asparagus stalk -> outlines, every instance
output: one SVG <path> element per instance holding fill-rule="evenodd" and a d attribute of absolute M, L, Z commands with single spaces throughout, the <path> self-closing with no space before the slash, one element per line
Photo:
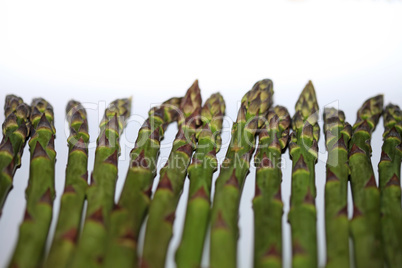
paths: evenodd
<path fill-rule="evenodd" d="M 184 115 L 179 118 L 179 130 L 174 141 L 172 150 L 166 164 L 160 171 L 160 180 L 149 209 L 149 216 L 146 228 L 145 239 L 141 267 L 154 268 L 164 267 L 167 250 L 172 234 L 173 224 L 175 216 L 175 211 L 181 195 L 185 178 L 192 153 L 195 146 L 195 132 L 199 117 L 200 112 L 201 100 L 200 90 L 198 86 L 198 81 L 196 81 L 188 90 L 180 105 Z"/>
<path fill-rule="evenodd" d="M 326 108 L 324 111 L 324 126 L 326 145 L 328 156 L 326 167 L 327 171 L 326 175 L 325 196 L 325 220 L 326 234 L 327 256 L 327 268 L 349 267 L 349 228 L 347 210 L 347 188 L 349 175 L 348 154 L 348 146 L 351 136 L 352 129 L 349 123 L 345 122 L 345 116 L 343 111 L 332 108 Z"/>
<path fill-rule="evenodd" d="M 281 106 L 277 106 L 270 109 L 268 114 L 267 121 L 259 134 L 259 145 L 254 160 L 255 165 L 257 169 L 256 174 L 255 196 L 253 200 L 254 220 L 254 267 L 258 268 L 267 267 L 282 267 L 282 226 L 283 204 L 281 196 L 281 183 L 282 179 L 281 164 L 281 156 L 287 145 L 291 120 L 288 112 L 286 108 Z"/>
<path fill-rule="evenodd" d="M 149 112 L 149 117 L 142 126 L 139 132 L 135 147 L 131 152 L 131 160 L 126 179 L 118 204 L 112 212 L 111 219 L 110 235 L 103 267 L 111 267 L 130 268 L 138 266 L 137 247 L 137 241 L 142 224 L 146 216 L 150 202 L 152 184 L 157 171 L 157 162 L 160 149 L 160 143 L 163 138 L 165 130 L 169 124 L 177 120 L 179 113 L 178 109 L 180 104 L 181 98 L 172 98 L 165 102 L 160 107 L 152 108 Z"/>
<path fill-rule="evenodd" d="M 3 134 L 3 138 L 0 144 L 0 218 L 2 213 L 2 209 L 6 200 L 8 194 L 12 188 L 12 182 L 16 169 L 20 167 L 22 154 L 27 140 L 30 134 L 30 123 L 29 119 L 30 113 L 30 107 L 24 103 L 22 99 L 13 95 L 6 95 L 4 110 L 5 114 L 5 120 L 2 126 Z"/>
<path fill-rule="evenodd" d="M 317 245 L 316 222 L 316 214 L 315 199 L 316 195 L 315 176 L 315 165 L 317 161 L 318 153 L 318 144 L 320 128 L 317 122 L 318 118 L 318 105 L 313 85 L 310 80 L 300 95 L 295 107 L 295 114 L 292 121 L 293 132 L 291 133 L 289 147 L 290 156 L 292 160 L 292 178 L 290 208 L 288 219 L 291 226 L 292 248 L 293 259 L 292 266 L 296 268 L 301 267 L 313 268 L 317 266 Z"/>
<path fill-rule="evenodd" d="M 107 229 L 109 226 L 111 211 L 114 205 L 114 196 L 118 170 L 117 165 L 120 148 L 119 141 L 120 136 L 125 126 L 127 118 L 130 116 L 131 106 L 131 99 L 117 99 L 111 103 L 105 112 L 104 117 L 100 124 L 100 133 L 97 142 L 97 146 L 95 154 L 95 161 L 90 184 L 86 191 L 87 201 L 88 199 L 86 217 L 81 235 L 70 263 L 71 267 L 100 267 L 105 253 L 107 237 Z"/>
<path fill-rule="evenodd" d="M 84 107 L 78 101 L 71 101 L 67 104 L 66 111 L 66 118 L 68 122 L 70 130 L 70 135 L 67 140 L 69 148 L 69 152 L 68 161 L 66 169 L 66 178 L 64 192 L 61 198 L 60 210 L 53 241 L 50 251 L 44 266 L 49 268 L 58 267 L 66 267 L 68 261 L 75 247 L 80 228 L 81 218 L 85 197 L 85 193 L 88 185 L 87 183 L 88 173 L 87 169 L 89 136 L 88 131 L 87 115 Z"/>
<path fill-rule="evenodd" d="M 250 91 L 246 93 L 242 99 L 237 119 L 232 128 L 232 135 L 229 149 L 226 154 L 226 157 L 221 166 L 221 170 L 216 182 L 215 192 L 211 216 L 211 234 L 210 257 L 210 268 L 232 267 L 236 267 L 236 260 L 238 232 L 238 212 L 241 194 L 244 185 L 245 179 L 249 171 L 250 161 L 252 155 L 254 151 L 255 141 L 255 137 L 257 130 L 261 126 L 269 108 L 272 104 L 273 88 L 272 80 L 266 79 L 256 83 Z"/>
<path fill-rule="evenodd" d="M 402 133 L 402 113 L 399 107 L 395 105 L 390 104 L 385 108 L 384 117 L 384 124 L 385 130 L 383 136 L 382 156 L 378 166 L 379 170 L 379 182 L 381 197 L 381 223 L 383 242 L 383 249 L 385 260 L 387 267 L 402 267 L 402 222 L 401 199 L 400 174 L 401 167 L 402 145 L 401 141 Z"/>
<path fill-rule="evenodd" d="M 357 120 L 353 127 L 353 134 L 349 146 L 349 158 L 351 187 L 354 205 L 354 214 L 350 224 L 350 230 L 354 247 L 354 253 L 355 265 L 357 268 L 378 267 L 383 267 L 383 257 L 381 243 L 380 210 L 380 195 L 379 190 L 376 185 L 372 164 L 370 159 L 371 153 L 371 148 L 370 143 L 371 139 L 371 135 L 377 124 L 382 113 L 383 105 L 383 95 L 378 96 L 368 99 L 357 112 Z"/>
<path fill-rule="evenodd" d="M 52 217 L 52 208 L 55 195 L 54 181 L 55 171 L 55 161 L 56 153 L 54 149 L 55 129 L 53 124 L 54 116 L 52 106 L 44 99 L 39 98 L 32 100 L 30 120 L 32 124 L 33 133 L 29 143 L 31 159 L 29 180 L 26 192 L 26 198 L 27 202 L 24 219 L 19 228 L 19 235 L 16 247 L 11 260 L 9 267 L 17 267 L 21 268 L 32 267 L 39 267 L 44 255 L 46 241 Z"/>
<path fill-rule="evenodd" d="M 188 200 L 185 220 L 181 242 L 176 254 L 176 263 L 178 268 L 200 267 L 202 256 L 205 237 L 207 232 L 210 209 L 210 200 L 212 177 L 217 168 L 217 164 L 216 153 L 220 151 L 221 141 L 220 133 L 222 128 L 223 116 L 225 112 L 225 104 L 222 96 L 219 93 L 211 95 L 202 108 L 201 115 L 202 125 L 197 133 L 198 145 L 191 164 L 188 169 L 188 174 L 190 181 L 190 187 Z"/>

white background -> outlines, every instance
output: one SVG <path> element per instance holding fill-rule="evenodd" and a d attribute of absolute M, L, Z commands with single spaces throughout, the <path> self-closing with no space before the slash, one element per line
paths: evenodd
<path fill-rule="evenodd" d="M 128 166 L 128 154 L 149 108 L 173 96 L 182 96 L 194 80 L 198 77 L 204 101 L 211 93 L 218 91 L 224 96 L 227 106 L 227 117 L 223 138 L 227 145 L 231 123 L 237 115 L 238 102 L 257 80 L 270 77 L 274 82 L 275 103 L 285 105 L 293 115 L 297 96 L 310 78 L 314 83 L 320 107 L 335 105 L 344 110 L 349 122 L 354 123 L 356 111 L 365 99 L 379 93 L 384 93 L 386 103 L 402 104 L 402 1 L 336 1 L 316 1 L 228 2 L 161 2 L 149 1 L 145 4 L 128 1 L 26 1 L 0 1 L 0 107 L 4 105 L 5 95 L 12 93 L 23 97 L 29 104 L 33 97 L 44 97 L 54 105 L 57 134 L 56 190 L 58 194 L 54 205 L 54 220 L 58 214 L 59 200 L 64 184 L 64 173 L 67 160 L 66 129 L 64 110 L 68 100 L 74 98 L 84 103 L 88 109 L 91 142 L 95 142 L 98 132 L 98 124 L 106 104 L 119 97 L 133 96 L 132 118 L 122 138 L 122 153 L 119 163 L 118 198 Z M 0 267 L 5 266 L 12 252 L 25 206 L 24 191 L 27 183 L 29 166 L 29 153 L 26 147 L 22 161 L 22 167 L 16 172 L 13 189 L 9 196 L 0 221 Z M 251 267 L 253 247 L 253 217 L 251 202 L 254 192 L 254 168 L 251 169 L 242 196 L 239 221 L 241 232 L 238 248 L 238 267 Z M 320 141 L 320 160 L 316 170 L 320 266 L 325 265 L 325 244 L 323 224 L 323 189 L 325 181 L 325 150 L 323 134 Z M 282 190 L 285 207 L 284 226 L 284 264 L 289 267 L 291 258 L 289 228 L 286 219 L 289 203 L 291 164 L 286 151 Z M 173 255 L 179 242 L 188 190 L 186 182 L 174 227 L 174 234 L 166 266 L 174 267 Z M 382 124 L 373 135 L 373 164 L 376 172 L 380 156 Z M 161 157 L 166 159 L 177 128 L 171 125 L 166 133 Z M 94 147 L 89 155 L 89 172 L 93 168 Z M 202 264 L 208 265 L 208 246 Z M 225 146 L 217 157 L 222 158 L 227 150 Z M 0 122 L 5 119 L 1 113 Z"/>

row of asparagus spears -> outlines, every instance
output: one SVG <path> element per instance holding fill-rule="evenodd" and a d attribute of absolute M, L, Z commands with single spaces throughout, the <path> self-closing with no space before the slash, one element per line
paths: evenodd
<path fill-rule="evenodd" d="M 76 101 L 70 101 L 65 109 L 70 131 L 68 141 L 69 151 L 64 191 L 61 197 L 60 211 L 49 253 L 44 253 L 52 215 L 52 209 L 55 196 L 55 133 L 53 108 L 45 99 L 34 99 L 29 107 L 21 98 L 11 95 L 6 97 L 2 140 L 0 147 L 0 212 L 12 187 L 13 176 L 20 165 L 25 144 L 28 140 L 31 161 L 28 185 L 26 192 L 26 207 L 17 242 L 8 267 L 164 267 L 168 248 L 172 236 L 176 212 L 187 174 L 190 181 L 185 220 L 180 244 L 175 254 L 177 267 L 200 267 L 205 240 L 210 226 L 210 268 L 237 267 L 237 253 L 239 204 L 253 153 L 256 170 L 255 194 L 252 204 L 254 212 L 254 267 L 282 267 L 282 226 L 283 204 L 281 193 L 281 158 L 288 145 L 292 164 L 291 198 L 288 219 L 291 228 L 293 267 L 318 267 L 317 253 L 315 164 L 318 158 L 318 142 L 320 134 L 318 104 L 314 88 L 311 82 L 306 85 L 297 101 L 292 119 L 284 106 L 273 106 L 273 85 L 270 79 L 258 81 L 243 97 L 237 118 L 232 127 L 230 144 L 216 181 L 214 198 L 211 203 L 212 176 L 219 166 L 216 156 L 221 146 L 221 133 L 225 108 L 224 100 L 219 93 L 213 94 L 203 105 L 197 80 L 182 98 L 172 98 L 152 109 L 139 131 L 135 146 L 130 153 L 130 163 L 122 192 L 116 204 L 114 200 L 120 150 L 119 140 L 131 111 L 131 99 L 118 99 L 109 105 L 100 124 L 93 173 L 88 177 L 88 148 L 89 140 L 87 115 L 83 105 Z M 325 192 L 325 218 L 327 253 L 327 267 L 349 267 L 352 255 L 356 267 L 402 267 L 402 221 L 400 175 L 402 150 L 402 114 L 398 106 L 390 104 L 383 111 L 383 95 L 367 99 L 358 111 L 356 123 L 352 126 L 346 122 L 344 113 L 334 108 L 324 109 L 324 125 L 325 143 L 328 153 Z M 161 144 L 167 125 L 177 121 L 178 129 L 169 158 L 160 172 L 160 179 L 153 195 L 152 188 L 157 172 L 157 163 Z M 370 139 L 382 114 L 384 121 L 383 147 L 379 167 L 379 186 L 377 186 L 372 165 Z M 354 207 L 352 220 L 348 220 L 347 191 L 350 180 Z M 141 255 L 138 248 L 140 231 L 147 217 L 144 244 Z M 83 213 L 85 199 L 87 203 L 85 217 Z M 349 236 L 353 246 L 349 248 Z"/>

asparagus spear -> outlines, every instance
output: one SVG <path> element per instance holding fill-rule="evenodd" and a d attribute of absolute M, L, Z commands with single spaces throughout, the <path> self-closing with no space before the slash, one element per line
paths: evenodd
<path fill-rule="evenodd" d="M 97 142 L 97 146 L 95 154 L 95 161 L 90 184 L 86 192 L 88 202 L 86 217 L 81 235 L 70 263 L 71 267 L 97 267 L 101 266 L 106 247 L 107 235 L 107 229 L 109 226 L 111 211 L 114 205 L 114 200 L 115 186 L 117 178 L 117 169 L 118 155 L 120 150 L 119 139 L 127 120 L 130 115 L 131 105 L 131 99 L 117 99 L 111 103 L 105 112 L 104 117 L 100 124 L 100 133 Z"/>
<path fill-rule="evenodd" d="M 3 134 L 3 138 L 0 144 L 0 216 L 9 191 L 12 189 L 12 182 L 16 169 L 20 167 L 22 154 L 27 140 L 30 134 L 30 123 L 29 119 L 30 113 L 30 107 L 24 103 L 22 99 L 13 95 L 6 95 L 4 110 L 5 114 L 5 120 L 2 126 Z"/>
<path fill-rule="evenodd" d="M 61 198 L 60 211 L 57 223 L 53 241 L 50 251 L 44 266 L 49 268 L 58 267 L 66 267 L 68 261 L 75 247 L 80 228 L 81 218 L 85 197 L 85 193 L 88 185 L 87 182 L 88 173 L 87 169 L 89 136 L 88 131 L 87 115 L 84 107 L 78 101 L 71 101 L 67 104 L 66 111 L 66 116 L 70 130 L 70 135 L 67 140 L 69 148 L 69 152 L 68 161 L 66 169 L 66 178 L 64 192 Z"/>
<path fill-rule="evenodd" d="M 221 170 L 216 182 L 215 192 L 211 216 L 211 234 L 210 257 L 210 268 L 232 267 L 236 266 L 237 241 L 238 237 L 238 212 L 241 194 L 244 185 L 245 179 L 249 171 L 250 161 L 252 155 L 254 151 L 255 141 L 255 137 L 257 130 L 261 126 L 269 108 L 272 104 L 273 89 L 272 80 L 266 79 L 256 83 L 250 91 L 245 94 L 242 100 L 237 119 L 232 128 L 232 135 L 229 149 L 226 154 L 226 157 L 221 166 Z"/>
<path fill-rule="evenodd" d="M 129 268 L 138 266 L 137 249 L 137 239 L 139 235 L 140 229 L 147 213 L 150 201 L 152 184 L 157 171 L 157 162 L 160 149 L 160 142 L 163 138 L 165 130 L 169 124 L 177 120 L 179 113 L 178 109 L 180 104 L 181 98 L 172 98 L 165 102 L 160 107 L 152 108 L 149 112 L 149 117 L 145 122 L 139 132 L 135 147 L 131 152 L 131 160 L 126 179 L 118 204 L 111 214 L 111 220 L 110 235 L 103 267 L 112 267 Z"/>
<path fill-rule="evenodd" d="M 287 145 L 291 120 L 288 112 L 286 108 L 281 106 L 277 106 L 270 109 L 268 114 L 267 121 L 259 134 L 259 143 L 254 162 L 257 169 L 256 176 L 255 196 L 253 200 L 254 220 L 254 267 L 282 267 L 282 226 L 283 204 L 281 196 L 281 183 L 282 179 L 281 164 L 281 155 L 284 151 Z"/>
<path fill-rule="evenodd" d="M 355 265 L 357 268 L 378 267 L 383 267 L 383 257 L 381 243 L 380 210 L 380 194 L 375 181 L 373 167 L 370 159 L 371 153 L 371 148 L 370 144 L 372 131 L 374 131 L 381 115 L 383 107 L 383 95 L 378 96 L 368 99 L 357 112 L 357 120 L 353 127 L 353 134 L 349 146 L 349 153 L 350 177 L 352 193 L 354 205 L 354 214 L 350 224 L 350 230 L 354 246 L 354 253 Z"/>
<path fill-rule="evenodd" d="M 292 121 L 293 132 L 291 133 L 289 147 L 290 156 L 292 160 L 292 180 L 290 206 L 290 210 L 288 215 L 288 219 L 291 226 L 292 246 L 293 262 L 292 267 L 303 267 L 312 268 L 317 267 L 317 245 L 316 222 L 316 214 L 315 199 L 316 195 L 315 178 L 315 165 L 317 161 L 318 151 L 318 144 L 320 128 L 317 122 L 318 118 L 318 105 L 313 85 L 310 80 L 302 92 L 295 106 L 296 111 Z"/>
<path fill-rule="evenodd" d="M 200 267 L 205 237 L 207 232 L 210 208 L 210 200 L 212 177 L 217 168 L 217 164 L 216 153 L 220 150 L 221 142 L 220 132 L 222 128 L 223 116 L 225 112 L 225 104 L 222 96 L 218 93 L 212 95 L 206 102 L 203 107 L 201 113 L 202 125 L 197 133 L 198 145 L 191 164 L 188 169 L 188 174 L 190 181 L 190 187 L 183 233 L 180 245 L 176 253 L 176 259 L 177 267 Z"/>
<path fill-rule="evenodd" d="M 29 143 L 31 159 L 29 180 L 26 192 L 26 198 L 27 202 L 24 219 L 19 228 L 19 235 L 16 247 L 11 260 L 9 267 L 17 267 L 21 268 L 30 267 L 38 267 L 42 260 L 44 253 L 46 241 L 52 217 L 52 208 L 55 195 L 54 181 L 55 171 L 55 161 L 56 153 L 54 149 L 55 129 L 53 124 L 54 116 L 52 106 L 44 99 L 39 98 L 32 100 L 30 120 L 32 124 L 33 133 Z"/>
<path fill-rule="evenodd" d="M 345 122 L 345 116 L 343 111 L 332 108 L 326 108 L 324 111 L 324 128 L 325 132 L 326 146 L 328 153 L 328 157 L 326 167 L 327 171 L 326 175 L 325 196 L 325 220 L 326 234 L 327 256 L 327 268 L 349 267 L 349 230 L 347 210 L 347 188 L 349 175 L 348 156 L 348 144 L 350 140 L 352 129 L 349 123 Z"/>
<path fill-rule="evenodd" d="M 141 262 L 141 267 L 154 268 L 164 267 L 167 249 L 172 235 L 172 231 L 175 215 L 175 211 L 179 201 L 191 156 L 195 145 L 195 132 L 199 117 L 200 112 L 201 100 L 200 90 L 198 86 L 197 80 L 188 90 L 180 105 L 184 115 L 179 118 L 179 130 L 174 141 L 172 150 L 166 164 L 160 171 L 160 180 L 149 209 L 149 218 L 146 227 L 145 239 L 142 259 Z"/>
<path fill-rule="evenodd" d="M 384 124 L 385 130 L 383 136 L 382 156 L 378 166 L 379 170 L 379 181 L 381 197 L 381 215 L 382 213 L 381 223 L 385 262 L 388 267 L 402 267 L 402 222 L 401 199 L 400 174 L 401 167 L 402 145 L 401 141 L 402 133 L 402 113 L 399 107 L 395 105 L 390 104 L 385 108 L 384 117 Z"/>

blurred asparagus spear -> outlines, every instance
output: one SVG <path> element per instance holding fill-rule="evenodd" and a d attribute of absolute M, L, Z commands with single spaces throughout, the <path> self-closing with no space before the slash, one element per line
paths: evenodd
<path fill-rule="evenodd" d="M 232 128 L 232 135 L 230 144 L 224 162 L 222 163 L 220 173 L 217 179 L 211 215 L 211 234 L 210 257 L 210 268 L 232 267 L 236 267 L 238 231 L 238 214 L 240 199 L 245 180 L 249 170 L 251 156 L 254 151 L 256 131 L 262 126 L 263 120 L 272 104 L 273 88 L 272 80 L 266 79 L 258 82 L 243 96 L 237 119 Z"/>
<path fill-rule="evenodd" d="M 372 133 L 376 127 L 383 110 L 383 96 L 379 95 L 365 101 L 357 113 L 357 120 L 353 127 L 353 132 L 351 140 L 349 144 L 349 163 L 351 172 L 350 177 L 354 208 L 353 218 L 350 223 L 350 230 L 354 246 L 354 252 L 355 266 L 358 268 L 379 267 L 383 267 L 383 257 L 381 243 L 380 203 L 380 192 L 376 185 L 373 167 L 371 161 L 371 147 L 370 143 Z"/>
<path fill-rule="evenodd" d="M 199 118 L 201 106 L 201 97 L 197 79 L 188 90 L 180 105 L 183 114 L 179 120 L 179 130 L 173 143 L 173 147 L 166 164 L 160 171 L 160 180 L 156 191 L 150 205 L 148 221 L 146 227 L 144 247 L 141 263 L 141 267 L 152 268 L 165 267 L 166 254 L 172 234 L 173 224 L 175 217 L 175 213 L 183 188 L 184 180 L 187 173 L 187 168 L 190 163 L 191 156 L 195 147 L 195 133 Z"/>
<path fill-rule="evenodd" d="M 68 160 L 66 171 L 66 178 L 64 192 L 61 198 L 60 211 L 57 223 L 53 241 L 50 251 L 44 266 L 49 268 L 58 267 L 66 267 L 68 262 L 75 247 L 79 232 L 86 191 L 88 186 L 87 180 L 88 176 L 87 166 L 88 158 L 88 147 L 89 139 L 87 117 L 85 109 L 78 101 L 71 101 L 67 104 L 66 111 L 66 116 L 70 130 L 70 135 L 67 140 L 69 149 Z"/>
<path fill-rule="evenodd" d="M 27 140 L 30 135 L 30 107 L 26 104 L 25 104 L 21 98 L 14 95 L 6 95 L 4 110 L 5 120 L 2 125 L 3 138 L 0 144 L 0 218 L 1 216 L 2 210 L 8 194 L 12 188 L 12 182 L 16 169 L 20 167 L 22 154 Z"/>
<path fill-rule="evenodd" d="M 221 140 L 220 133 L 222 128 L 223 116 L 225 112 L 225 104 L 222 96 L 218 93 L 212 95 L 206 102 L 203 107 L 201 113 L 202 124 L 197 131 L 197 138 L 198 142 L 196 151 L 191 164 L 188 169 L 190 183 L 190 187 L 185 220 L 181 242 L 176 253 L 176 261 L 177 267 L 200 267 L 206 233 L 207 233 L 210 209 L 210 200 L 212 177 L 217 168 L 217 164 L 216 153 L 220 150 Z"/>
<path fill-rule="evenodd" d="M 139 132 L 135 147 L 131 152 L 131 160 L 122 192 L 118 203 L 111 215 L 111 224 L 107 246 L 103 267 L 113 267 L 126 268 L 138 267 L 137 246 L 139 233 L 148 211 L 149 205 L 151 201 L 151 190 L 153 182 L 157 172 L 157 162 L 160 150 L 160 143 L 164 136 L 164 132 L 169 124 L 176 121 L 180 112 L 179 109 L 181 98 L 171 98 L 158 107 L 152 108 L 149 112 L 149 117 L 144 123 Z"/>
<path fill-rule="evenodd" d="M 292 131 L 289 146 L 289 150 L 292 161 L 292 181 L 290 207 L 288 218 L 291 228 L 293 261 L 291 265 L 295 268 L 312 268 L 317 267 L 317 252 L 316 213 L 315 199 L 316 195 L 315 176 L 315 165 L 317 161 L 318 153 L 318 144 L 320 128 L 317 122 L 318 118 L 318 103 L 313 85 L 310 80 L 303 90 L 295 106 L 296 111 L 292 121 Z"/>
<path fill-rule="evenodd" d="M 328 156 L 326 167 L 326 177 L 327 179 L 325 187 L 325 222 L 326 234 L 327 256 L 327 268 L 349 267 L 349 224 L 347 212 L 347 188 L 349 176 L 348 153 L 348 146 L 351 136 L 352 129 L 349 123 L 345 122 L 345 116 L 343 111 L 332 108 L 326 108 L 324 111 L 324 129 L 326 145 Z"/>
<path fill-rule="evenodd" d="M 17 244 L 10 263 L 8 267 L 31 268 L 40 267 L 44 254 L 46 241 L 52 218 L 53 204 L 55 196 L 54 180 L 55 174 L 55 163 L 56 153 L 54 149 L 54 145 L 55 133 L 53 108 L 46 100 L 39 98 L 33 100 L 31 106 L 31 115 L 30 120 L 32 124 L 33 133 L 29 143 L 31 159 L 28 186 L 26 190 L 26 198 L 27 202 L 24 219 L 20 226 Z"/>
<path fill-rule="evenodd" d="M 86 216 L 82 233 L 77 245 L 71 261 L 69 264 L 72 267 L 100 267 L 102 263 L 106 248 L 107 236 L 107 229 L 110 223 L 110 214 L 114 205 L 114 196 L 118 170 L 117 167 L 120 148 L 119 142 L 121 133 L 125 127 L 127 118 L 130 116 L 131 106 L 131 98 L 129 99 L 118 99 L 112 102 L 106 110 L 103 119 L 100 124 L 100 133 L 97 142 L 97 146 L 95 156 L 95 162 L 90 184 L 86 192 L 88 202 Z"/>
<path fill-rule="evenodd" d="M 382 152 L 381 159 L 378 165 L 379 171 L 380 200 L 381 208 L 381 221 L 384 255 L 386 265 L 391 268 L 396 267 L 402 267 L 402 222 L 401 199 L 401 191 L 400 176 L 401 168 L 402 146 L 401 140 L 402 134 L 402 113 L 399 107 L 395 105 L 390 104 L 386 106 L 384 113 L 384 128 Z"/>
<path fill-rule="evenodd" d="M 269 110 L 267 121 L 259 134 L 259 143 L 254 162 L 257 169 L 256 174 L 256 185 L 255 196 L 253 200 L 254 220 L 254 267 L 258 268 L 269 267 L 282 267 L 282 226 L 283 204 L 281 196 L 281 184 L 282 180 L 281 163 L 282 154 L 287 146 L 289 134 L 289 129 L 291 121 L 289 114 L 286 108 L 281 106 L 277 106 Z"/>

